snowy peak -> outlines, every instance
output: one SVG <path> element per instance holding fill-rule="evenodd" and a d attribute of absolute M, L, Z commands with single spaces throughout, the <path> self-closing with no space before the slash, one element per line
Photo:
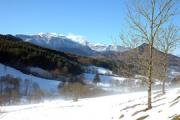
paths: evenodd
<path fill-rule="evenodd" d="M 46 33 L 41 32 L 37 34 L 39 36 L 43 38 L 47 38 L 51 40 L 52 38 L 56 38 L 67 39 L 80 44 L 85 46 L 88 45 L 88 42 L 87 42 L 85 37 L 80 35 L 76 35 L 71 33 L 67 35 L 60 34 L 54 33 L 48 33 L 50 32 Z"/>
<path fill-rule="evenodd" d="M 60 34 L 47 32 L 48 33 L 39 32 L 41 33 L 39 33 L 32 35 L 17 34 L 16 36 L 21 38 L 27 41 L 31 41 L 31 39 L 36 39 L 38 42 L 38 40 L 40 41 L 55 40 L 53 41 L 58 40 L 60 41 L 64 40 L 71 41 L 85 46 L 89 44 L 88 43 L 85 39 L 85 37 L 78 35 L 71 34 L 71 33 L 67 35 Z M 28 38 L 30 39 L 27 39 Z"/>
<path fill-rule="evenodd" d="M 90 47 L 91 49 L 99 52 L 111 52 L 109 51 L 114 52 L 123 52 L 128 50 L 130 49 L 117 45 L 110 45 L 96 44 L 91 44 Z"/>
<path fill-rule="evenodd" d="M 85 37 L 80 35 L 75 35 L 71 33 L 65 36 L 67 37 L 67 38 L 72 40 L 76 42 L 86 46 L 87 44 L 88 46 L 89 42 L 87 42 Z"/>
<path fill-rule="evenodd" d="M 59 37 L 59 35 L 55 33 L 45 33 L 41 32 L 36 35 L 38 35 L 42 37 L 47 37 L 48 38 L 55 37 Z"/>

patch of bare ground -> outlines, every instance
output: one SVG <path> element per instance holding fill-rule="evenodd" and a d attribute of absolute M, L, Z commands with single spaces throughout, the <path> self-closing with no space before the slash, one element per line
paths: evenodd
<path fill-rule="evenodd" d="M 168 118 L 173 118 L 170 120 L 180 120 L 180 115 L 175 115 L 177 114 L 174 115 Z"/>
<path fill-rule="evenodd" d="M 134 116 L 139 113 L 141 112 L 145 112 L 150 109 L 146 108 L 144 109 L 140 110 L 133 113 L 132 116 Z"/>
<path fill-rule="evenodd" d="M 159 110 L 158 113 L 162 112 L 162 110 Z"/>
<path fill-rule="evenodd" d="M 136 100 L 133 99 L 131 100 L 126 101 L 129 103 L 130 102 L 134 102 Z"/>
<path fill-rule="evenodd" d="M 129 109 L 134 108 L 137 106 L 141 105 L 143 104 L 134 104 L 136 105 L 128 106 L 120 110 L 121 111 Z"/>
<path fill-rule="evenodd" d="M 147 115 L 143 116 L 135 120 L 144 120 L 150 115 Z"/>
<path fill-rule="evenodd" d="M 122 119 L 124 116 L 124 114 L 121 114 L 119 118 L 120 119 Z"/>

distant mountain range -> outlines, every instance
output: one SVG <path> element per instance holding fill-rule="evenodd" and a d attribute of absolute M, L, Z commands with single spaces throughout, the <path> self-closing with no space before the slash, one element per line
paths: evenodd
<path fill-rule="evenodd" d="M 0 63 L 14 68 L 19 70 L 26 74 L 32 74 L 37 76 L 36 71 L 40 71 L 44 74 L 42 75 L 41 73 L 40 77 L 44 77 L 49 79 L 59 79 L 59 77 L 64 76 L 68 76 L 77 75 L 81 74 L 85 72 L 88 66 L 92 66 L 92 65 L 100 67 L 102 67 L 115 71 L 115 61 L 111 61 L 103 59 L 98 59 L 91 57 L 81 56 L 74 54 L 62 52 L 42 47 L 33 44 L 29 42 L 27 42 L 17 37 L 10 35 L 0 35 Z M 35 74 L 34 73 L 35 70 Z"/>
<path fill-rule="evenodd" d="M 31 35 L 17 34 L 16 37 L 18 37 L 24 40 L 25 41 L 32 43 L 39 46 L 55 50 L 63 52 L 67 52 L 79 55 L 88 56 L 94 56 L 104 54 L 108 54 L 114 52 L 123 52 L 129 49 L 126 48 L 118 45 L 110 45 L 94 44 L 90 43 L 85 40 L 78 40 L 71 38 L 67 36 L 60 35 L 53 33 L 40 33 L 36 35 Z"/>
<path fill-rule="evenodd" d="M 137 56 L 140 54 L 147 54 L 146 49 L 148 46 L 147 44 L 143 44 L 138 47 L 134 49 L 130 49 L 119 46 L 94 44 L 89 43 L 83 40 L 75 40 L 70 38 L 66 36 L 49 33 L 45 34 L 41 34 L 34 35 L 14 35 L 16 36 L 8 35 L 0 35 L 0 62 L 3 64 L 8 65 L 15 68 L 26 72 L 27 68 L 32 67 L 37 67 L 52 73 L 53 74 L 60 73 L 63 75 L 80 74 L 84 72 L 87 66 L 91 66 L 92 65 L 101 67 L 106 68 L 113 71 L 113 73 L 125 76 L 130 73 L 130 75 L 140 74 L 139 71 L 139 66 L 134 62 L 138 60 Z M 180 72 L 180 57 L 169 54 L 169 68 L 175 71 Z M 164 53 L 161 52 L 154 48 L 153 51 L 156 55 L 161 57 Z M 148 59 L 148 56 L 145 56 L 145 59 Z M 132 71 L 126 71 L 130 69 Z M 78 70 L 73 70 L 76 68 Z"/>

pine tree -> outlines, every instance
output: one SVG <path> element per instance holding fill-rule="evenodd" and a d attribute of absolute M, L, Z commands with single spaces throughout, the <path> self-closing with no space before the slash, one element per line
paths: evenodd
<path fill-rule="evenodd" d="M 93 83 L 97 83 L 96 84 L 100 82 L 100 79 L 98 74 L 96 72 L 96 74 L 93 80 Z"/>

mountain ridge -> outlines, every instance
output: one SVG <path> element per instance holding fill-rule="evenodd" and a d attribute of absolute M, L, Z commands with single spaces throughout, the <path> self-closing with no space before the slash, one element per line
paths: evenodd
<path fill-rule="evenodd" d="M 14 36 L 21 38 L 25 41 L 30 42 L 37 45 L 51 49 L 57 50 L 58 51 L 74 53 L 74 54 L 86 56 L 94 56 L 104 54 L 109 54 L 109 52 L 123 52 L 127 50 L 129 50 L 128 49 L 118 45 L 109 45 L 93 44 L 88 42 L 82 38 L 77 38 L 72 35 L 67 35 L 67 36 L 59 34 L 53 33 L 38 33 L 40 34 L 30 35 L 18 34 Z"/>

